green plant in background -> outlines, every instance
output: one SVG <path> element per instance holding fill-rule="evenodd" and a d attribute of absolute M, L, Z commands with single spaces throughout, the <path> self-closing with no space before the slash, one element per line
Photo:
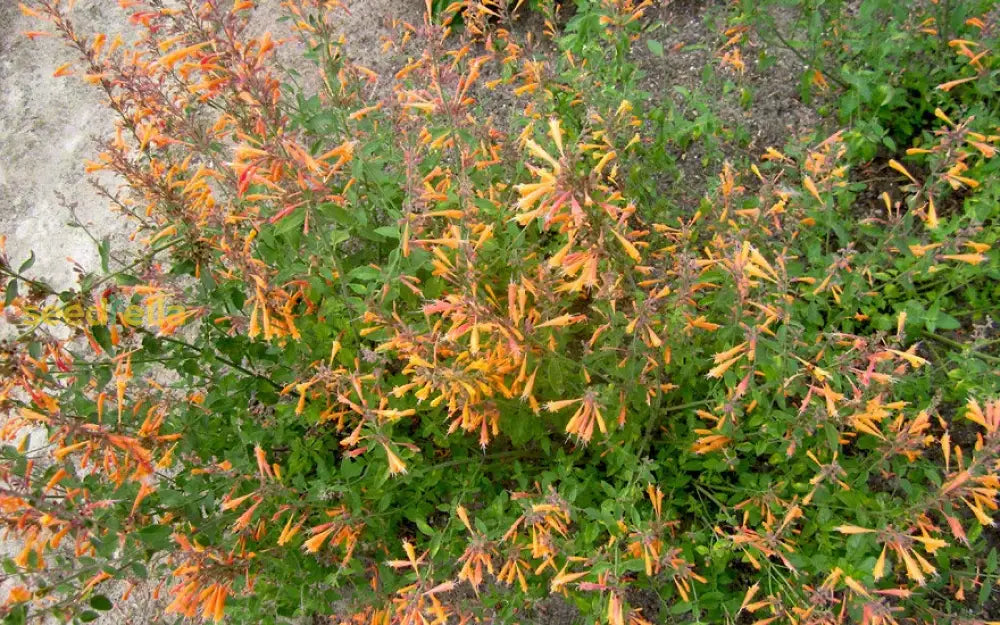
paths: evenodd
<path fill-rule="evenodd" d="M 983 19 L 994 20 L 995 3 L 988 0 L 971 2 L 933 1 L 904 4 L 877 0 L 850 3 L 842 0 L 822 0 L 806 2 L 739 2 L 732 20 L 748 27 L 772 50 L 787 50 L 802 62 L 801 91 L 804 99 L 818 99 L 818 106 L 835 114 L 838 124 L 850 124 L 856 136 L 851 143 L 862 160 L 872 159 L 878 150 L 896 153 L 909 147 L 934 127 L 934 108 L 944 108 L 949 114 L 962 112 L 982 118 L 997 115 L 995 100 L 989 96 L 997 89 L 996 70 L 990 55 L 977 56 L 991 45 L 980 36 L 992 37 Z"/>

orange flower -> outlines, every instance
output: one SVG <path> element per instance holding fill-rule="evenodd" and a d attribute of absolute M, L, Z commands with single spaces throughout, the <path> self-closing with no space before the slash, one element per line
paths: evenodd
<path fill-rule="evenodd" d="M 698 429 L 694 429 L 695 433 L 699 434 L 700 438 L 692 445 L 692 451 L 698 455 L 709 453 L 724 448 L 733 440 L 723 435 L 714 433 L 714 430 Z"/>
<path fill-rule="evenodd" d="M 306 550 L 309 553 L 314 553 L 319 550 L 324 542 L 334 531 L 337 528 L 332 524 L 325 524 L 310 531 L 315 532 L 321 528 L 326 527 L 328 528 L 322 531 L 321 531 L 314 536 L 303 543 L 302 548 Z"/>
<path fill-rule="evenodd" d="M 567 573 L 568 562 L 551 581 L 550 584 L 550 592 L 554 593 L 562 590 L 565 585 L 583 577 L 590 572 L 586 571 L 574 573 Z"/>
<path fill-rule="evenodd" d="M 172 69 L 177 62 L 196 53 L 196 52 L 209 45 L 209 42 L 203 42 L 182 48 L 159 58 L 158 63 L 165 68 Z"/>
<path fill-rule="evenodd" d="M 977 265 L 989 260 L 987 256 L 981 253 L 965 253 L 961 254 L 942 255 L 941 258 L 948 260 L 952 260 L 973 265 Z"/>
<path fill-rule="evenodd" d="M 400 474 L 400 473 L 405 474 L 407 470 L 405 463 L 394 453 L 387 443 L 382 442 L 382 445 L 387 455 L 389 467 L 390 475 L 394 476 Z"/>
<path fill-rule="evenodd" d="M 32 596 L 31 592 L 25 586 L 14 586 L 10 591 L 7 599 L 4 605 L 9 605 L 13 603 L 21 603 L 30 600 Z"/>
<path fill-rule="evenodd" d="M 976 423 L 985 428 L 987 432 L 991 434 L 996 433 L 1000 425 L 1000 400 L 993 400 L 986 403 L 985 412 L 980 406 L 978 402 L 974 399 L 970 399 L 967 404 L 965 414 L 966 418 Z"/>

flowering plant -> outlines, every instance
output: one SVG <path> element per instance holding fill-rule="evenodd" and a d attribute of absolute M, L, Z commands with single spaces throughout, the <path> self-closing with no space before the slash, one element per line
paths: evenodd
<path fill-rule="evenodd" d="M 29 328 L 0 349 L 0 405 L 11 414 L 4 430 L 2 521 L 23 547 L 4 567 L 15 584 L 3 609 L 11 620 L 44 611 L 88 622 L 113 604 L 106 596 L 145 585 L 164 598 L 163 613 L 191 619 L 280 622 L 299 617 L 378 625 L 539 620 L 544 603 L 557 596 L 591 620 L 610 623 L 981 623 L 998 571 L 991 531 L 1000 492 L 996 342 L 985 323 L 998 270 L 995 189 L 996 118 L 969 116 L 960 98 L 936 115 L 911 151 L 888 158 L 876 194 L 854 174 L 863 167 L 844 130 L 772 147 L 741 162 L 713 162 L 714 178 L 697 206 L 677 202 L 654 182 L 675 170 L 668 152 L 689 130 L 641 87 L 634 53 L 657 9 L 650 0 L 586 0 L 565 24 L 552 2 L 534 6 L 559 54 L 537 58 L 512 20 L 529 7 L 492 0 L 428 6 L 423 25 L 403 24 L 384 49 L 407 58 L 378 97 L 384 76 L 346 58 L 337 31 L 337 0 L 284 0 L 289 25 L 316 69 L 315 92 L 282 73 L 273 55 L 286 39 L 248 30 L 254 2 L 121 0 L 141 34 L 135 42 L 77 32 L 64 1 L 34 0 L 21 7 L 76 50 L 80 62 L 61 68 L 103 90 L 119 125 L 88 169 L 115 173 L 125 186 L 107 195 L 138 223 L 148 251 L 134 265 L 83 277 L 75 290 L 59 294 L 1 257 L 6 302 L 37 307 L 52 299 L 140 306 L 164 296 L 183 305 L 183 319 L 151 329 L 119 321 L 72 328 L 67 339 Z M 977 63 L 996 67 L 990 14 L 962 30 L 965 49 L 982 49 Z M 492 97 L 516 103 L 516 114 L 500 119 L 482 105 Z M 738 70 L 743 58 L 727 43 L 722 71 Z"/>

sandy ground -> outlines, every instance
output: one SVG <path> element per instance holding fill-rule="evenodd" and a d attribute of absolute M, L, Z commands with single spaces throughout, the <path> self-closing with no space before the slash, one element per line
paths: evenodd
<path fill-rule="evenodd" d="M 100 95 L 73 78 L 56 79 L 51 76 L 56 67 L 72 59 L 70 51 L 54 38 L 43 38 L 32 41 L 22 35 L 22 31 L 40 29 L 33 19 L 22 16 L 14 0 L 1 0 L 0 5 L 0 233 L 8 234 L 8 247 L 15 265 L 34 249 L 37 258 L 32 275 L 51 277 L 56 287 L 70 287 L 74 279 L 67 257 L 86 267 L 94 267 L 98 261 L 96 247 L 81 229 L 69 227 L 72 206 L 81 220 L 92 225 L 100 236 L 114 233 L 122 243 L 125 223 L 118 215 L 110 215 L 105 203 L 89 185 L 83 171 L 83 161 L 94 154 L 94 138 L 110 129 L 109 117 L 104 111 Z M 86 0 L 79 3 L 76 13 L 80 29 L 116 31 L 116 5 L 105 0 Z"/>

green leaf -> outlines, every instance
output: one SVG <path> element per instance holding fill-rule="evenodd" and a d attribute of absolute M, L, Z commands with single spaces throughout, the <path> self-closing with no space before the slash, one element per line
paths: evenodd
<path fill-rule="evenodd" d="M 554 391 L 561 395 L 565 389 L 564 380 L 564 375 L 563 368 L 555 359 L 548 361 L 547 368 L 547 381 Z"/>
<path fill-rule="evenodd" d="M 398 226 L 390 225 L 392 226 L 383 226 L 375 229 L 374 232 L 379 235 L 385 237 L 389 239 L 398 240 L 400 237 L 400 232 Z"/>
<path fill-rule="evenodd" d="M 936 319 L 936 325 L 939 330 L 953 330 L 958 329 L 962 326 L 958 319 L 946 313 L 938 311 Z"/>
<path fill-rule="evenodd" d="M 826 422 L 824 428 L 828 446 L 831 451 L 835 451 L 839 450 L 840 446 L 839 442 L 840 438 L 840 434 L 836 427 L 831 422 Z"/>
<path fill-rule="evenodd" d="M 114 554 L 118 547 L 116 540 L 110 537 L 104 540 L 100 540 L 96 539 L 92 541 L 98 555 L 110 559 Z"/>
<path fill-rule="evenodd" d="M 102 349 L 109 354 L 113 354 L 113 344 L 112 344 L 110 331 L 108 327 L 101 325 L 95 325 L 90 327 L 90 331 L 96 342 L 100 345 Z"/>
<path fill-rule="evenodd" d="M 22 273 L 26 271 L 31 268 L 34 264 L 36 259 L 35 255 L 33 251 L 31 251 L 28 259 L 23 262 L 19 268 L 18 272 Z"/>
<path fill-rule="evenodd" d="M 363 469 L 362 463 L 358 461 L 354 461 L 344 458 L 341 463 L 341 474 L 346 480 L 350 480 L 356 477 L 362 473 Z"/>
<path fill-rule="evenodd" d="M 90 606 L 96 610 L 105 611 L 111 610 L 113 606 L 112 602 L 104 595 L 94 595 L 90 601 Z"/>
<path fill-rule="evenodd" d="M 84 612 L 79 616 L 79 620 L 84 623 L 93 622 L 99 618 L 99 613 L 89 610 Z"/>
<path fill-rule="evenodd" d="M 660 58 L 664 58 L 664 49 L 663 45 L 659 41 L 652 39 L 647 39 L 646 43 L 648 48 L 651 53 Z"/>
<path fill-rule="evenodd" d="M 140 562 L 135 562 L 131 565 L 132 573 L 135 577 L 141 579 L 147 579 L 149 575 L 148 570 L 145 565 Z"/>
<path fill-rule="evenodd" d="M 5 302 L 5 306 L 10 306 L 18 294 L 18 283 L 17 279 L 11 279 L 8 283 L 6 290 Z"/>
<path fill-rule="evenodd" d="M 27 603 L 19 603 L 9 607 L 9 611 L 3 619 L 3 625 L 22 625 L 27 622 Z"/>
<path fill-rule="evenodd" d="M 987 583 L 983 583 L 980 591 L 978 597 L 978 601 L 980 605 L 985 605 L 989 599 L 995 584 L 988 582 Z"/>
<path fill-rule="evenodd" d="M 137 285 L 143 282 L 138 278 L 129 274 L 117 274 L 116 278 L 116 282 L 120 285 L 125 286 L 132 286 Z"/>
<path fill-rule="evenodd" d="M 419 518 L 414 520 L 417 528 L 420 532 L 428 536 L 434 536 L 434 530 L 429 526 L 425 520 Z"/>
<path fill-rule="evenodd" d="M 350 235 L 347 231 L 343 230 L 332 230 L 329 236 L 331 245 L 336 246 L 345 241 L 350 240 Z"/>
<path fill-rule="evenodd" d="M 155 525 L 141 528 L 136 534 L 142 542 L 150 548 L 156 550 L 162 550 L 168 548 L 171 544 L 170 538 L 173 532 L 172 527 L 165 525 Z"/>
<path fill-rule="evenodd" d="M 381 273 L 379 270 L 369 266 L 362 266 L 353 270 L 348 273 L 348 278 L 353 280 L 356 279 L 363 282 L 366 282 L 374 280 L 380 277 Z"/>
<path fill-rule="evenodd" d="M 98 248 L 99 256 L 100 254 L 101 267 L 104 272 L 109 272 L 110 246 L 110 239 L 106 235 L 100 242 Z"/>

